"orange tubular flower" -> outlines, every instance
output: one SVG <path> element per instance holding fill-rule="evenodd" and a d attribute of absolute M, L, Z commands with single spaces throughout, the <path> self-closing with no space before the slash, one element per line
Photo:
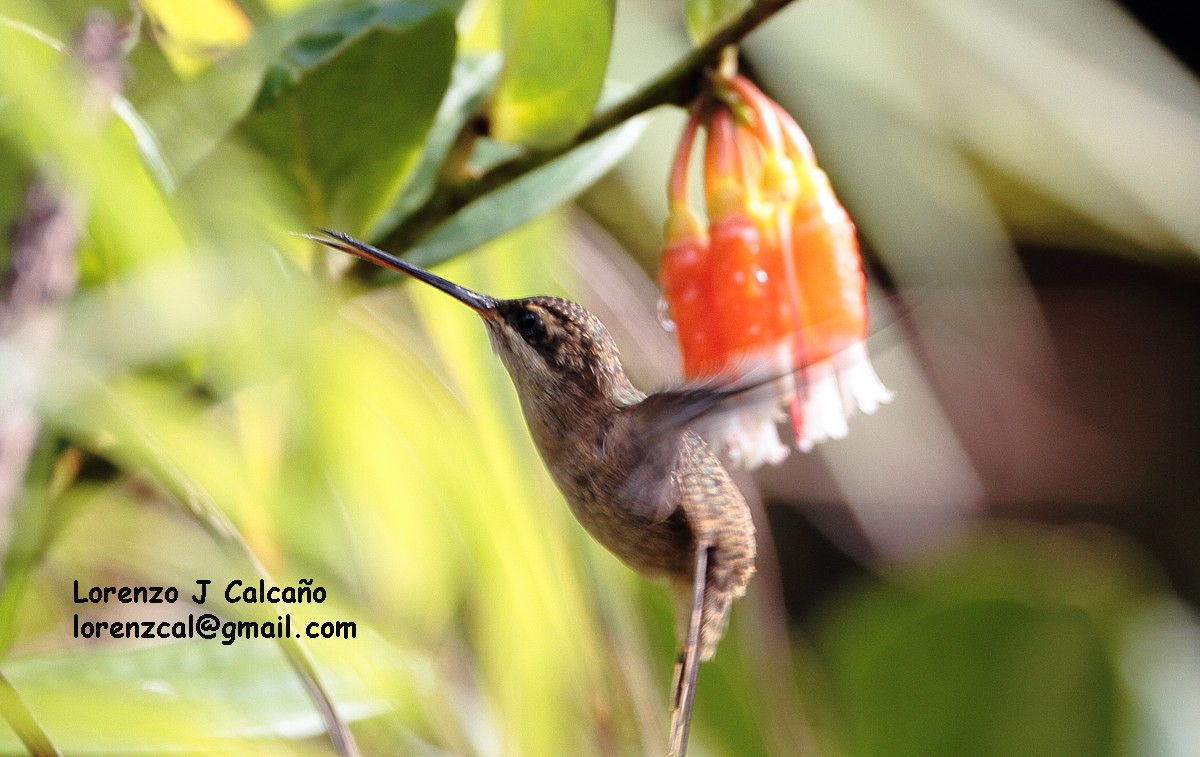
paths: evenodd
<path fill-rule="evenodd" d="M 775 425 L 785 406 L 790 414 L 798 448 L 808 451 L 817 442 L 846 436 L 848 418 L 857 408 L 869 414 L 892 397 L 870 365 L 865 346 L 867 318 L 865 281 L 854 226 L 832 191 L 827 176 L 816 165 L 811 146 L 792 118 L 746 79 L 737 75 L 718 82 L 723 96 L 741 108 L 717 100 L 708 105 L 704 180 L 708 233 L 687 199 L 687 167 L 703 111 L 695 109 L 682 137 L 669 188 L 670 211 L 660 276 L 689 379 L 719 380 L 735 386 L 764 387 L 773 397 L 768 403 L 747 400 L 717 425 L 709 440 L 734 463 L 750 467 L 782 461 L 788 450 L 780 443 Z"/>
<path fill-rule="evenodd" d="M 712 267 L 712 293 L 715 303 L 737 303 L 737 317 L 720 318 L 727 360 L 732 362 L 754 360 L 776 352 L 781 335 L 765 267 L 762 235 L 748 205 L 748 193 L 744 188 L 737 153 L 737 143 L 732 114 L 727 109 L 717 108 L 710 118 L 710 133 L 705 158 L 705 182 Z"/>
<path fill-rule="evenodd" d="M 797 436 L 798 445 L 805 451 L 826 438 L 843 438 L 848 431 L 846 420 L 857 408 L 870 415 L 894 396 L 881 382 L 870 363 L 865 342 L 868 330 L 866 286 L 855 226 L 835 195 L 826 174 L 816 165 L 811 147 L 796 122 L 776 104 L 774 109 L 784 127 L 789 155 L 797 169 L 799 189 L 791 221 L 797 274 L 806 307 L 803 339 L 807 347 L 805 374 L 809 423 Z"/>
<path fill-rule="evenodd" d="M 746 189 L 739 152 L 739 141 L 732 113 L 725 107 L 715 107 L 709 118 L 709 135 L 705 157 L 705 191 L 709 222 L 711 265 L 711 319 L 720 324 L 723 346 L 724 376 L 735 383 L 752 383 L 789 373 L 793 324 L 790 319 L 781 319 L 776 283 L 771 280 L 769 269 L 777 268 L 771 259 L 771 246 L 763 233 L 752 205 L 753 192 Z M 715 445 L 736 464 L 753 468 L 765 463 L 779 463 L 787 454 L 787 448 L 780 443 L 775 427 L 777 411 L 768 405 L 765 410 L 746 402 L 713 433 Z"/>
<path fill-rule="evenodd" d="M 707 318 L 710 308 L 710 262 L 708 235 L 699 216 L 689 205 L 687 189 L 687 167 L 699 122 L 698 114 L 694 113 L 687 124 L 677 152 L 669 186 L 669 213 L 666 225 L 666 239 L 660 265 L 660 280 L 670 312 L 670 320 L 680 347 L 685 376 L 708 376 L 718 374 L 721 369 L 722 345 L 717 331 Z"/>

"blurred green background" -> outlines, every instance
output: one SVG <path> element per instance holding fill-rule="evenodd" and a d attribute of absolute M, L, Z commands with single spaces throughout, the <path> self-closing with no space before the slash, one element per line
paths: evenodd
<path fill-rule="evenodd" d="M 664 751 L 673 639 L 669 598 L 595 545 L 572 520 L 528 440 L 512 389 L 475 316 L 450 300 L 332 256 L 290 233 L 325 225 L 376 240 L 473 288 L 500 296 L 554 293 L 581 300 L 612 328 L 634 383 L 649 390 L 677 379 L 674 345 L 656 321 L 655 270 L 670 157 L 684 114 L 661 107 L 423 229 L 410 218 L 439 187 L 516 155 L 566 145 L 601 103 L 638 90 L 692 49 L 685 23 L 740 11 L 743 2 L 436 2 L 143 2 L 139 17 L 126 2 L 0 0 L 0 218 L 9 229 L 36 227 L 29 188 L 48 187 L 80 274 L 64 298 L 27 309 L 0 304 L 0 674 L 0 753 L 27 754 L 17 733 L 31 716 L 62 754 L 333 754 L 323 721 L 285 647 L 273 641 L 75 639 L 74 620 L 173 620 L 207 610 L 235 620 L 290 610 L 297 621 L 354 620 L 357 639 L 306 640 L 303 647 L 364 755 L 653 755 Z M 874 365 L 899 398 L 875 416 L 853 419 L 851 437 L 739 479 L 761 528 L 759 570 L 714 661 L 700 670 L 692 755 L 1167 755 L 1200 755 L 1200 465 L 1200 306 L 1200 107 L 1195 33 L 1165 6 L 1088 0 L 797 0 L 747 38 L 742 66 L 799 119 L 862 235 L 872 287 Z M 260 572 L 282 587 L 308 577 L 328 591 L 325 603 L 254 609 L 186 602 L 198 579 L 257 581 Z M 176 605 L 74 604 L 74 580 L 82 586 L 174 585 L 185 599 Z M 19 234 L 0 238 L 0 270 L 11 271 Z M 458 138 L 487 128 L 500 140 Z"/>

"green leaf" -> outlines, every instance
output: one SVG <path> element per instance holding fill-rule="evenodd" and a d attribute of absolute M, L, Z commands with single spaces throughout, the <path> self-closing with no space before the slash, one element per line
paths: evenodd
<path fill-rule="evenodd" d="M 490 110 L 492 133 L 499 140 L 543 148 L 565 144 L 585 125 L 601 93 L 611 44 L 614 9 L 614 0 L 502 0 L 502 21 L 505 67 Z"/>
<path fill-rule="evenodd" d="M 262 109 L 272 104 L 288 91 L 296 87 L 310 70 L 330 60 L 340 52 L 339 48 L 353 44 L 357 37 L 373 27 L 405 28 L 424 21 L 432 14 L 442 9 L 440 5 L 422 2 L 394 2 L 376 6 L 370 5 L 347 11 L 322 23 L 294 42 L 267 70 L 254 108 Z"/>
<path fill-rule="evenodd" d="M 394 227 L 428 199 L 436 183 L 440 169 L 456 138 L 470 118 L 477 113 L 492 90 L 499 74 L 501 61 L 498 55 L 480 57 L 461 57 L 455 62 L 449 87 L 438 110 L 420 159 L 403 191 L 365 235 L 375 237 Z"/>
<path fill-rule="evenodd" d="M 228 750 L 275 754 L 269 742 L 260 741 L 250 750 L 245 739 L 293 739 L 322 733 L 323 724 L 299 680 L 272 640 L 244 640 L 224 646 L 220 638 L 210 641 L 195 640 L 138 647 L 132 643 L 7 659 L 4 672 L 58 747 L 69 754 L 156 753 L 235 753 Z M 389 701 L 375 693 L 346 667 L 330 676 L 340 716 L 351 722 L 389 710 Z M 355 644 L 373 650 L 376 667 L 403 681 L 405 662 L 398 662 L 395 651 L 372 634 L 355 639 Z M 0 751 L 8 755 L 22 751 L 9 729 L 0 729 Z"/>
<path fill-rule="evenodd" d="M 750 0 L 688 0 L 686 8 L 686 17 L 689 34 L 695 43 L 700 44 L 707 40 L 713 33 L 726 25 L 750 6 Z"/>
<path fill-rule="evenodd" d="M 903 626 L 901 634 L 886 634 L 851 673 L 857 694 L 852 693 L 854 722 L 870 726 L 859 731 L 857 755 L 929 756 L 957 754 L 1099 756 L 1107 754 L 1116 686 L 1097 631 L 1083 612 L 1066 607 L 1039 608 L 1016 602 L 982 601 L 930 606 Z"/>
<path fill-rule="evenodd" d="M 644 126 L 642 119 L 637 118 L 571 151 L 533 172 L 473 202 L 435 229 L 408 252 L 405 257 L 417 264 L 427 266 L 432 265 L 479 245 L 575 197 L 604 174 L 630 150 L 640 136 Z"/>
<path fill-rule="evenodd" d="M 1134 579 L 1143 568 L 1117 550 L 1079 540 L 1043 537 L 1039 539 L 980 539 L 959 557 L 908 574 L 903 589 L 876 585 L 851 597 L 824 626 L 822 645 L 847 730 L 847 754 L 856 757 L 925 757 L 1035 755 L 1062 757 L 1109 757 L 1122 725 L 1130 720 L 1116 667 L 1122 638 L 1128 637 L 1128 620 L 1143 605 Z"/>
<path fill-rule="evenodd" d="M 229 0 L 193 0 L 187 3 L 179 3 L 168 0 L 141 0 L 139 5 L 148 18 L 150 27 L 154 29 L 153 39 L 176 72 L 187 78 L 199 73 L 229 51 L 242 45 L 252 34 L 252 24 L 242 7 Z"/>
<path fill-rule="evenodd" d="M 423 6 L 402 5 L 390 17 L 356 10 L 297 43 L 284 58 L 288 62 L 268 76 L 258 101 L 269 104 L 245 122 L 246 133 L 294 180 L 306 202 L 309 218 L 314 225 L 330 225 L 359 234 L 377 225 L 401 192 L 416 167 L 426 137 L 449 81 L 455 45 L 454 18 L 446 12 Z M 343 31 L 362 21 L 400 26 L 367 26 L 348 39 Z"/>
<path fill-rule="evenodd" d="M 176 183 L 180 182 L 197 164 L 211 153 L 221 141 L 251 109 L 262 88 L 265 73 L 297 36 L 329 16 L 331 9 L 323 4 L 314 8 L 258 26 L 250 43 L 232 53 L 218 64 L 190 81 L 177 83 L 144 102 L 134 104 L 149 127 L 149 131 L 158 137 L 159 147 Z"/>

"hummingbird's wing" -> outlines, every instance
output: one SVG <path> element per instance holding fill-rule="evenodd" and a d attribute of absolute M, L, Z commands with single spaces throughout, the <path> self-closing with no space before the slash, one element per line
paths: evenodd
<path fill-rule="evenodd" d="M 727 401 L 731 390 L 717 387 L 696 386 L 651 394 L 639 402 L 621 409 L 607 431 L 604 446 L 604 454 L 623 477 L 621 499 L 636 517 L 656 523 L 666 519 L 678 504 L 673 494 L 674 481 L 670 473 L 675 470 L 688 428 L 694 422 Z"/>
<path fill-rule="evenodd" d="M 728 373 L 695 380 L 678 387 L 653 393 L 619 412 L 628 418 L 631 448 L 640 450 L 656 465 L 678 453 L 681 429 L 689 429 L 707 441 L 713 451 L 728 455 L 733 464 L 754 468 L 763 461 L 775 463 L 787 453 L 773 432 L 769 435 L 776 445 L 764 451 L 772 424 L 790 417 L 799 438 L 801 422 L 820 429 L 831 425 L 831 415 L 845 427 L 845 420 L 856 412 L 872 413 L 878 405 L 890 401 L 892 396 L 876 376 L 863 342 L 856 342 L 818 364 L 799 364 L 777 370 L 751 364 L 732 367 Z M 735 452 L 749 448 L 759 457 L 757 462 L 738 458 Z M 643 479 L 635 470 L 628 475 L 635 486 Z M 840 439 L 841 435 L 829 431 L 827 436 Z M 665 517 L 669 511 L 656 510 Z M 638 465 L 636 458 L 628 464 Z"/>

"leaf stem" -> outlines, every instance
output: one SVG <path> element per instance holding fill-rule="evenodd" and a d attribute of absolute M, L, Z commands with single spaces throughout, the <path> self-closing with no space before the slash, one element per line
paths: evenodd
<path fill-rule="evenodd" d="M 522 177 L 583 144 L 600 136 L 640 114 L 662 105 L 684 105 L 696 97 L 704 85 L 705 69 L 716 62 L 725 48 L 736 44 L 773 14 L 790 4 L 794 0 L 757 0 L 741 15 L 658 77 L 622 101 L 598 113 L 570 142 L 554 148 L 531 150 L 495 166 L 480 176 L 463 182 L 439 184 L 425 204 L 387 235 L 380 245 L 386 249 L 405 250 L 452 215 L 476 200 Z"/>
<path fill-rule="evenodd" d="M 0 672 L 0 715 L 14 731 L 32 757 L 61 757 L 61 753 L 43 729 L 16 690 L 4 675 Z"/>

